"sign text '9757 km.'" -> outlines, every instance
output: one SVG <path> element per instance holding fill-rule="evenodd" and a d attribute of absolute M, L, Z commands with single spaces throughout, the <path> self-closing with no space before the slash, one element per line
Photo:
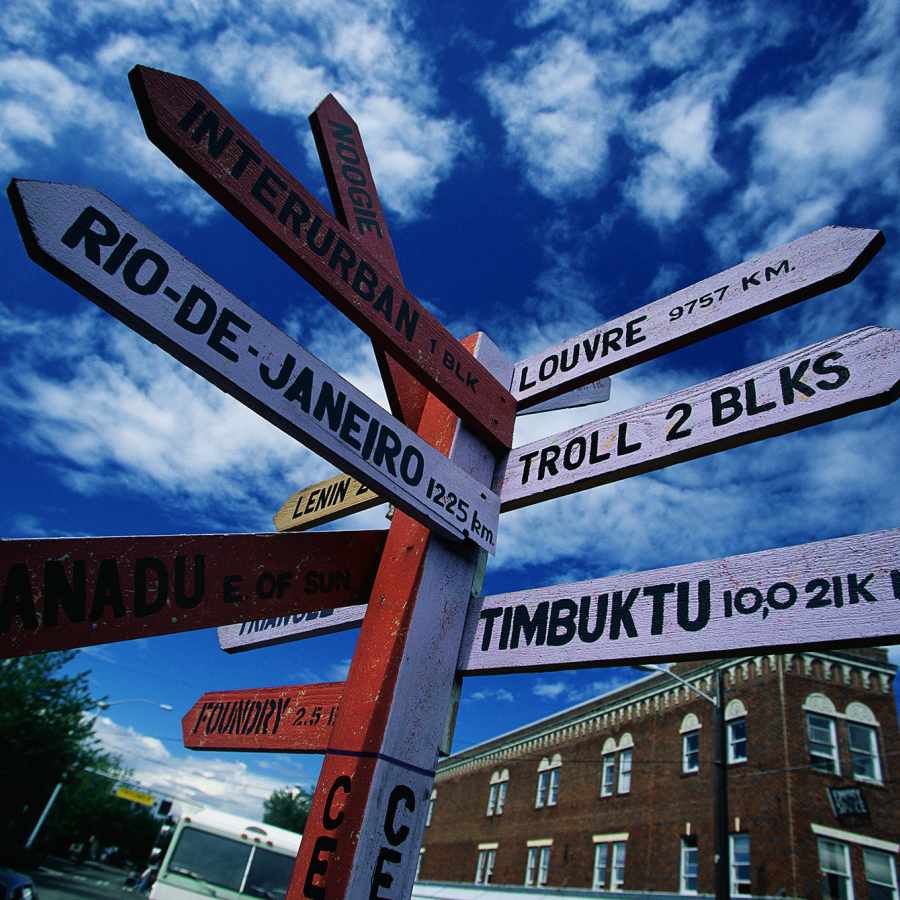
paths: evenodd
<path fill-rule="evenodd" d="M 815 296 L 853 280 L 884 244 L 883 234 L 878 230 L 841 227 L 825 227 L 635 310 L 612 321 L 517 362 L 511 388 L 520 406 L 528 406 L 605 375 L 611 375 L 689 344 Z"/>
<path fill-rule="evenodd" d="M 414 296 L 382 261 L 383 255 L 372 252 L 325 210 L 315 197 L 197 82 L 163 71 L 137 65 L 128 76 L 149 139 L 221 204 L 371 338 L 376 341 L 494 447 L 511 447 L 516 405 L 512 396 Z"/>
<path fill-rule="evenodd" d="M 470 539 L 484 549 L 494 552 L 499 506 L 498 498 L 259 314 L 222 287 L 98 191 L 70 185 L 14 180 L 8 191 L 28 252 L 36 262 L 153 342 L 326 459 L 366 483 L 423 524 L 455 539 Z"/>
<path fill-rule="evenodd" d="M 503 510 L 514 509 L 688 460 L 887 404 L 897 398 L 900 375 L 900 332 L 870 326 L 707 382 L 660 399 L 512 450 L 502 477 L 501 502 Z"/>

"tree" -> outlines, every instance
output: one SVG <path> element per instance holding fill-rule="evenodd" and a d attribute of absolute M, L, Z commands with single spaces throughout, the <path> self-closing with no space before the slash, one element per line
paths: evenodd
<path fill-rule="evenodd" d="M 298 787 L 290 788 L 276 789 L 264 803 L 264 809 L 263 822 L 269 824 L 302 834 L 309 814 L 312 799 L 309 793 Z"/>

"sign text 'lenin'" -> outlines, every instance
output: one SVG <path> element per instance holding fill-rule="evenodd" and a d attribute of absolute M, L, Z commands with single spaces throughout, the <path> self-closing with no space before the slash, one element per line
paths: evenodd
<path fill-rule="evenodd" d="M 0 540 L 0 658 L 187 631 L 272 616 L 292 618 L 367 601 L 385 541 L 386 531 L 293 534 L 247 534 Z"/>
<path fill-rule="evenodd" d="M 514 509 L 741 445 L 891 403 L 897 398 L 900 375 L 900 334 L 896 330 L 868 327 L 822 342 L 573 429 L 514 449 L 510 454 L 502 480 L 501 501 L 503 510 Z"/>
<path fill-rule="evenodd" d="M 324 458 L 373 487 L 414 518 L 454 539 L 468 539 L 494 553 L 500 500 L 340 376 L 96 190 L 70 185 L 14 180 L 7 189 L 22 235 L 31 258 L 106 310 Z"/>
<path fill-rule="evenodd" d="M 350 231 L 342 225 L 197 82 L 169 73 L 137 65 L 128 76 L 149 139 L 369 336 L 376 340 L 476 431 L 495 445 L 511 447 L 516 405 L 512 395 L 403 286 L 374 253 L 367 252 Z"/>
<path fill-rule="evenodd" d="M 318 482 L 291 495 L 282 505 L 273 517 L 277 531 L 301 530 L 325 524 L 339 518 L 383 504 L 388 502 L 356 479 L 348 475 L 339 475 L 333 478 Z"/>

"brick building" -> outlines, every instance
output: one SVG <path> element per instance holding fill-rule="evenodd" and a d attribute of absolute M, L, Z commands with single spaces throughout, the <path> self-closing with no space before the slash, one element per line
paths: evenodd
<path fill-rule="evenodd" d="M 690 893 L 714 892 L 713 745 L 714 707 L 660 672 L 446 758 L 439 765 L 420 862 L 420 880 Z M 897 900 L 897 854 L 900 849 L 900 798 L 894 774 L 900 762 L 892 667 L 882 649 L 780 654 L 678 664 L 673 670 L 707 693 L 714 692 L 714 669 L 725 667 L 732 895 L 771 895 L 848 900 Z"/>

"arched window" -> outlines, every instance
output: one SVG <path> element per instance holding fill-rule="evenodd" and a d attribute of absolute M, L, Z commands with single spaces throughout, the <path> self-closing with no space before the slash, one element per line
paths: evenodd
<path fill-rule="evenodd" d="M 803 709 L 805 710 L 809 760 L 810 766 L 817 771 L 834 774 L 840 774 L 840 766 L 837 741 L 836 718 L 838 714 L 834 705 L 828 697 L 819 693 L 810 693 L 804 702 Z"/>
<path fill-rule="evenodd" d="M 861 702 L 855 701 L 847 705 L 844 715 L 847 721 L 849 749 L 854 778 L 859 780 L 882 783 L 882 769 L 879 748 L 879 724 L 872 710 Z"/>
<path fill-rule="evenodd" d="M 727 760 L 729 764 L 747 762 L 747 714 L 746 707 L 740 699 L 732 699 L 726 706 L 725 712 L 727 739 Z"/>
<path fill-rule="evenodd" d="M 608 797 L 617 794 L 629 794 L 631 784 L 632 756 L 634 743 L 631 734 L 626 732 L 622 735 L 618 741 L 611 737 L 607 738 L 602 745 L 601 754 L 601 774 L 600 797 Z"/>
<path fill-rule="evenodd" d="M 536 808 L 556 805 L 558 797 L 560 772 L 562 761 L 560 753 L 555 753 L 552 758 L 545 757 L 541 759 L 538 768 L 538 778 L 535 804 Z"/>
<path fill-rule="evenodd" d="M 687 773 L 694 773 L 699 771 L 699 745 L 701 724 L 697 716 L 693 713 L 689 713 L 683 718 L 680 730 L 682 737 L 682 772 Z"/>
<path fill-rule="evenodd" d="M 492 775 L 490 781 L 489 795 L 486 815 L 489 816 L 502 814 L 506 798 L 509 779 L 509 772 L 507 768 L 502 770 L 496 770 Z"/>

